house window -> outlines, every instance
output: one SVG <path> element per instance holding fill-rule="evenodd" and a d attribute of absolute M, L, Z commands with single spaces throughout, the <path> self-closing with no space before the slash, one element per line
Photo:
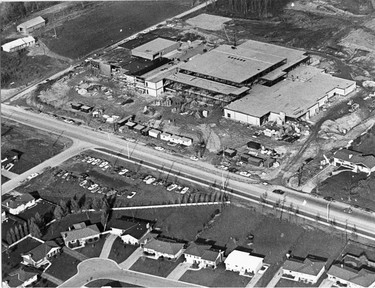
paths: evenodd
<path fill-rule="evenodd" d="M 231 118 L 231 114 L 229 113 L 227 113 L 227 118 Z"/>

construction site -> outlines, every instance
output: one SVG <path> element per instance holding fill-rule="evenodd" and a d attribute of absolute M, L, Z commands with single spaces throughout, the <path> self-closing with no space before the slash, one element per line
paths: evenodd
<path fill-rule="evenodd" d="M 161 148 L 167 152 L 212 163 L 223 169 L 263 182 L 288 185 L 301 190 L 311 191 L 316 185 L 316 174 L 321 182 L 330 174 L 329 160 L 337 149 L 342 148 L 373 124 L 375 103 L 373 76 L 375 72 L 375 30 L 372 17 L 342 10 L 339 5 L 333 6 L 329 3 L 318 5 L 314 2 L 298 1 L 285 8 L 283 22 L 250 20 L 227 17 L 208 7 L 206 13 L 199 12 L 186 18 L 172 19 L 132 36 L 121 42 L 89 55 L 73 71 L 39 86 L 36 92 L 12 102 L 78 125 L 86 125 L 95 129 L 114 133 L 121 137 Z M 312 44 L 306 32 L 321 28 L 334 29 L 335 25 L 343 28 L 333 36 L 341 40 L 334 47 L 323 37 L 321 42 Z M 296 32 L 306 35 L 304 44 L 297 41 L 299 35 L 290 36 Z M 324 14 L 324 22 L 307 22 Z M 348 23 L 356 18 L 358 28 L 354 28 Z"/>

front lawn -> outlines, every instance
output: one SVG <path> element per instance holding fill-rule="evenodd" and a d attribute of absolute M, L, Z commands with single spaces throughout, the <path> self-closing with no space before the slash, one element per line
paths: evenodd
<path fill-rule="evenodd" d="M 122 240 L 118 237 L 117 237 L 113 244 L 108 258 L 113 260 L 117 263 L 119 264 L 126 260 L 138 247 L 138 246 L 124 244 Z"/>
<path fill-rule="evenodd" d="M 314 284 L 309 284 L 301 282 L 294 281 L 286 279 L 281 278 L 278 282 L 275 287 L 307 287 L 318 287 L 318 283 Z"/>
<path fill-rule="evenodd" d="M 91 244 L 86 244 L 86 246 L 82 248 L 76 249 L 77 252 L 81 253 L 89 258 L 99 257 L 101 253 L 103 246 L 106 240 L 106 237 L 102 236 L 101 237 L 98 241 Z"/>
<path fill-rule="evenodd" d="M 80 261 L 73 257 L 65 253 L 63 253 L 51 258 L 50 261 L 52 264 L 46 271 L 46 273 L 50 274 L 55 277 L 63 281 L 65 281 L 73 276 L 77 273 L 77 266 L 80 262 Z"/>
<path fill-rule="evenodd" d="M 196 271 L 189 270 L 178 280 L 199 285 L 210 287 L 245 287 L 249 282 L 252 278 L 241 276 L 237 273 L 230 271 L 225 271 L 225 266 L 222 262 L 216 269 L 211 269 L 209 268 Z"/>
<path fill-rule="evenodd" d="M 163 277 L 167 277 L 179 264 L 183 262 L 183 257 L 181 256 L 178 260 L 174 262 L 161 258 L 157 260 L 148 258 L 146 257 L 140 257 L 130 268 L 130 270 L 141 272 L 158 276 Z"/>
<path fill-rule="evenodd" d="M 136 285 L 123 282 L 106 279 L 98 279 L 84 285 L 87 287 L 142 287 L 140 286 L 136 286 Z"/>

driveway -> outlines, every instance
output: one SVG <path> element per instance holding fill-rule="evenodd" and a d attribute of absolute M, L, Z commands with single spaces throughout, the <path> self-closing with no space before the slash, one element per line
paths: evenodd
<path fill-rule="evenodd" d="M 123 269 L 130 269 L 131 266 L 142 256 L 143 256 L 143 249 L 140 247 L 138 247 L 126 260 L 119 264 L 119 266 Z"/>
<path fill-rule="evenodd" d="M 175 280 L 179 280 L 183 275 L 189 268 L 192 265 L 189 263 L 183 262 L 185 263 L 180 263 L 167 277 L 167 279 Z"/>
<path fill-rule="evenodd" d="M 161 277 L 133 271 L 121 269 L 115 261 L 108 259 L 96 258 L 92 258 L 79 263 L 77 267 L 78 273 L 57 287 L 81 287 L 87 283 L 99 279 L 108 279 L 127 283 L 143 287 L 202 287 L 197 285 L 189 283 L 166 279 Z"/>
<path fill-rule="evenodd" d="M 282 266 L 274 275 L 274 276 L 269 283 L 268 282 L 267 288 L 271 288 L 275 287 L 275 286 L 281 278 L 282 274 Z"/>
<path fill-rule="evenodd" d="M 109 234 L 103 246 L 101 253 L 99 257 L 102 258 L 108 258 L 110 252 L 112 247 L 113 243 L 118 236 L 113 234 Z"/>

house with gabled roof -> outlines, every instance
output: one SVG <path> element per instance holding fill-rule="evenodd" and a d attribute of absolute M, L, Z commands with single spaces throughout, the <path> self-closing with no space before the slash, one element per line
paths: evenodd
<path fill-rule="evenodd" d="M 332 164 L 336 166 L 341 166 L 346 167 L 353 170 L 353 172 L 363 172 L 369 174 L 375 171 L 375 156 L 371 154 L 370 155 L 366 155 L 360 152 L 355 151 L 347 149 L 341 149 L 336 151 L 333 156 L 333 160 Z"/>
<path fill-rule="evenodd" d="M 157 259 L 161 257 L 167 258 L 170 260 L 175 260 L 179 258 L 182 254 L 184 251 L 184 243 L 169 242 L 156 239 L 153 238 L 143 245 L 143 251 L 144 253 L 152 256 Z"/>
<path fill-rule="evenodd" d="M 228 256 L 224 261 L 226 270 L 235 272 L 239 272 L 239 274 L 244 276 L 252 274 L 252 275 L 257 273 L 263 265 L 264 258 L 259 255 L 252 255 L 251 253 L 234 249 Z"/>
<path fill-rule="evenodd" d="M 5 197 L 6 199 L 2 201 L 2 206 L 11 214 L 16 215 L 33 206 L 36 204 L 36 200 L 32 195 L 28 193 L 24 193 L 22 194 L 18 193 L 17 195 L 8 195 Z"/>
<path fill-rule="evenodd" d="M 282 267 L 282 278 L 294 281 L 298 281 L 306 283 L 310 283 L 313 284 L 317 282 L 324 272 L 327 259 L 325 259 L 311 255 L 309 255 L 305 258 L 291 257 L 285 261 Z"/>
<path fill-rule="evenodd" d="M 330 267 L 327 273 L 328 279 L 335 283 L 339 286 L 344 286 L 350 288 L 375 288 L 375 270 L 371 270 L 368 268 L 362 268 L 358 270 L 347 266 L 342 264 L 335 264 Z"/>
<path fill-rule="evenodd" d="M 212 268 L 216 268 L 219 263 L 223 261 L 223 257 L 224 251 L 218 250 L 213 249 L 211 245 L 202 245 L 194 243 L 190 244 L 184 253 L 185 258 L 187 263 L 194 264 L 198 265 L 201 268 L 205 268 L 209 267 Z"/>
<path fill-rule="evenodd" d="M 119 236 L 125 244 L 138 245 L 143 244 L 147 235 L 152 229 L 150 223 L 146 221 L 137 220 L 133 221 L 121 219 L 114 219 L 109 222 L 107 226 L 111 228 L 110 234 L 114 234 Z"/>
<path fill-rule="evenodd" d="M 16 270 L 11 272 L 8 276 L 3 279 L 2 287 L 11 288 L 17 287 L 18 288 L 23 288 L 30 285 L 38 280 L 38 276 L 40 272 L 34 268 L 29 267 L 25 266 L 22 266 Z"/>
<path fill-rule="evenodd" d="M 57 254 L 61 251 L 61 247 L 54 241 L 48 241 L 21 255 L 23 259 L 22 264 L 35 267 L 36 268 L 38 268 L 46 264 L 50 263 L 48 259 Z"/>
<path fill-rule="evenodd" d="M 96 224 L 86 226 L 86 224 L 82 222 L 82 223 L 75 224 L 74 229 L 68 230 L 70 231 L 61 232 L 61 235 L 66 246 L 72 249 L 75 249 L 83 247 L 88 243 L 92 243 L 98 241 L 100 237 L 101 232 L 100 231 Z"/>

